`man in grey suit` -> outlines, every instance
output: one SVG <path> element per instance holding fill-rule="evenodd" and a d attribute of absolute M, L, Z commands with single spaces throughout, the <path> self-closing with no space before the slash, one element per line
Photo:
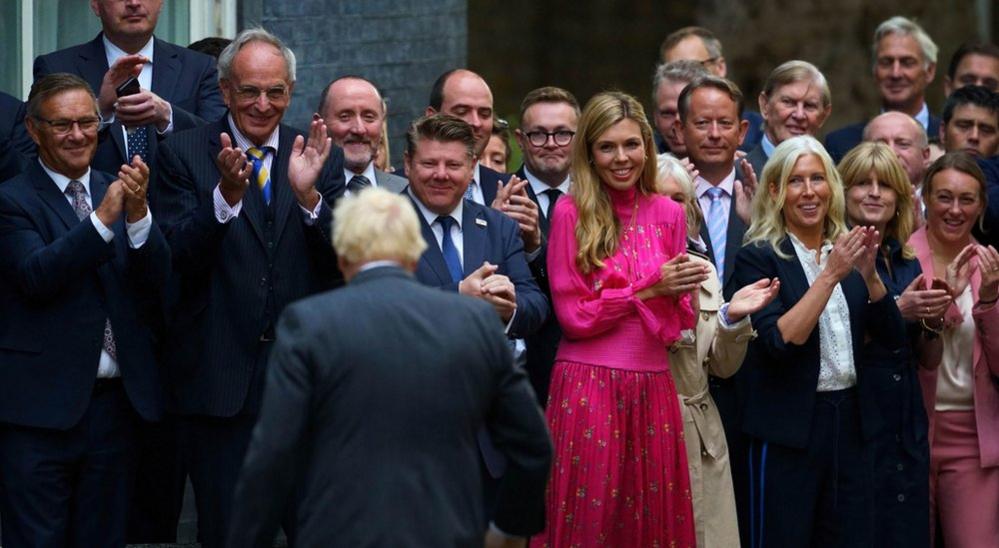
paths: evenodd
<path fill-rule="evenodd" d="M 347 185 L 347 193 L 355 193 L 367 186 L 382 187 L 394 193 L 401 193 L 408 183 L 405 178 L 376 169 L 374 161 L 385 128 L 386 104 L 374 84 L 360 76 L 344 76 L 330 82 L 324 90 L 317 112 L 326 121 L 328 134 L 334 143 L 344 150 L 343 171 Z"/>
<path fill-rule="evenodd" d="M 228 547 L 271 547 L 286 502 L 294 493 L 300 497 L 297 544 L 304 546 L 421 546 L 482 547 L 485 533 L 487 546 L 514 546 L 543 528 L 543 500 L 552 448 L 543 419 L 523 372 L 513 367 L 501 322 L 488 303 L 421 285 L 412 275 L 426 246 L 415 210 L 405 197 L 370 188 L 341 200 L 334 214 L 333 244 L 349 286 L 299 301 L 283 312 L 271 358 L 264 400 L 238 484 Z M 475 432 L 487 427 L 498 449 L 509 459 L 497 510 L 486 534 Z"/>

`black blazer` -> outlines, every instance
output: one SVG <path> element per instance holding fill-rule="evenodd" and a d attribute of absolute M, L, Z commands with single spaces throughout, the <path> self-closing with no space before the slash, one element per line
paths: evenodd
<path fill-rule="evenodd" d="M 542 247 L 536 258 L 528 264 L 536 282 L 548 301 L 548 317 L 538 330 L 524 339 L 527 348 L 525 365 L 532 385 L 542 406 L 546 406 L 550 383 L 550 377 L 562 332 L 551 306 L 551 295 L 547 269 L 547 242 L 551 227 L 550 220 L 546 218 L 533 188 L 528 184 L 527 189 L 528 196 L 539 206 L 539 222 L 542 233 Z M 517 177 L 527 180 L 523 165 L 516 173 Z"/>
<path fill-rule="evenodd" d="M 837 163 L 854 147 L 862 142 L 863 138 L 863 131 L 868 122 L 859 122 L 842 127 L 828 134 L 825 140 L 825 148 L 835 163 Z M 927 136 L 931 141 L 939 136 L 940 119 L 930 113 L 929 118 L 929 126 L 927 129 Z"/>
<path fill-rule="evenodd" d="M 219 88 L 214 59 L 210 56 L 155 38 L 151 91 L 170 103 L 173 111 L 173 133 L 193 128 L 218 119 L 226 111 Z M 92 41 L 36 57 L 33 69 L 35 79 L 52 73 L 63 72 L 78 75 L 88 82 L 95 93 L 99 93 L 103 77 L 109 68 L 103 40 L 103 33 L 99 33 Z M 116 122 L 101 132 L 97 153 L 92 162 L 94 168 L 111 173 L 117 173 L 121 165 L 128 162 L 121 123 Z M 163 139 L 152 126 L 147 133 L 149 156 L 147 162 L 151 165 L 155 158 L 158 143 Z"/>
<path fill-rule="evenodd" d="M 475 433 L 485 427 L 509 463 L 501 484 L 494 521 L 501 530 L 526 537 L 543 529 L 544 493 L 552 448 L 543 419 L 522 372 L 513 367 L 501 324 L 490 306 L 477 300 L 423 287 L 399 267 L 381 267 L 359 273 L 346 288 L 305 299 L 288 307 L 280 320 L 261 415 L 253 434 L 236 491 L 229 547 L 271 547 L 286 502 L 298 483 L 299 493 L 296 544 L 303 546 L 482 547 L 485 518 Z"/>
<path fill-rule="evenodd" d="M 26 104 L 19 100 L 5 93 L 0 92 L 0 183 L 17 175 L 25 168 L 27 159 L 23 153 L 33 152 L 35 146 L 26 131 L 24 124 L 24 120 L 26 113 Z"/>
<path fill-rule="evenodd" d="M 512 175 L 505 173 L 500 173 L 483 165 L 479 164 L 479 172 L 480 178 L 479 183 L 483 194 L 485 207 L 490 207 L 497 194 L 497 183 L 501 183 L 505 186 L 509 181 Z"/>
<path fill-rule="evenodd" d="M 273 328 L 284 305 L 333 286 L 338 277 L 329 232 L 332 215 L 329 206 L 343 190 L 342 151 L 335 146 L 316 188 L 324 195 L 324 204 L 318 221 L 308 226 L 287 180 L 287 167 L 297 130 L 282 124 L 278 151 L 271 170 L 273 202 L 267 207 L 258 188 L 252 183 L 243 198 L 241 215 L 225 224 L 217 222 L 214 211 L 213 192 L 220 178 L 214 159 L 221 148 L 219 134 L 231 133 L 226 116 L 214 123 L 169 137 L 161 146 L 154 181 L 157 191 L 153 206 L 173 253 L 174 291 L 168 334 L 167 368 L 179 413 L 231 416 L 242 410 L 255 412 L 264 375 L 254 366 L 268 347 L 260 342 L 273 339 Z"/>
<path fill-rule="evenodd" d="M 517 308 L 509 334 L 515 338 L 522 338 L 537 331 L 549 315 L 549 303 L 538 287 L 527 265 L 517 223 L 502 213 L 465 199 L 463 206 L 462 232 L 463 238 L 463 269 L 465 277 L 478 269 L 486 261 L 498 266 L 497 274 L 507 275 L 515 287 Z M 414 207 L 420 220 L 422 233 L 427 246 L 419 261 L 415 275 L 418 280 L 426 285 L 457 292 L 458 283 L 452 281 L 439 245 L 431 229 L 414 202 Z"/>
<path fill-rule="evenodd" d="M 781 249 L 791 259 L 780 258 L 769 245 L 754 243 L 743 247 L 738 254 L 733 282 L 726 294 L 729 299 L 733 290 L 763 278 L 779 277 L 781 285 L 777 299 L 750 318 L 759 337 L 750 343 L 742 370 L 745 387 L 745 402 L 742 426 L 746 433 L 757 438 L 795 448 L 805 448 L 809 438 L 819 372 L 819 330 L 817 326 L 803 345 L 785 343 L 777 327 L 777 320 L 803 297 L 809 287 L 803 268 L 797 259 L 790 239 L 786 238 L 781 242 Z M 889 295 L 875 303 L 868 303 L 869 294 L 862 278 L 855 270 L 840 282 L 850 310 L 851 333 L 861 407 L 862 427 L 865 437 L 874 434 L 881 425 L 879 411 L 865 383 L 865 370 L 859 366 L 866 335 L 879 338 L 888 346 L 896 348 L 906 344 L 905 327 L 893 299 Z"/>
<path fill-rule="evenodd" d="M 155 320 L 160 293 L 169 271 L 170 251 L 154 221 L 147 242 L 137 250 L 129 247 L 124 218 L 113 223 L 114 238 L 106 244 L 89 219 L 79 220 L 65 196 L 35 160 L 23 173 L 0 186 L 0 387 L 0 422 L 43 428 L 68 429 L 78 422 L 89 405 L 98 370 L 106 318 L 110 320 L 115 336 L 118 365 L 129 400 L 139 415 L 148 420 L 158 420 L 162 411 L 161 385 L 153 351 L 154 340 L 148 325 Z M 102 201 L 112 176 L 92 170 L 90 184 L 92 202 L 96 207 Z"/>

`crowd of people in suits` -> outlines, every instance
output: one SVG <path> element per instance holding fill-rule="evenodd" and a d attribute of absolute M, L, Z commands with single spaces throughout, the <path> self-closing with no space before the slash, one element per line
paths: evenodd
<path fill-rule="evenodd" d="M 524 164 L 507 174 L 511 129 L 495 115 L 492 91 L 483 76 L 466 69 L 447 70 L 432 85 L 425 114 L 409 125 L 399 174 L 389 166 L 385 101 L 375 84 L 361 75 L 338 76 L 327 85 L 304 132 L 282 122 L 296 83 L 296 56 L 279 38 L 259 27 L 200 44 L 211 56 L 153 37 L 162 0 L 92 1 L 103 30 L 93 41 L 37 57 L 28 101 L 0 94 L 0 427 L 0 521 L 4 546 L 105 546 L 174 541 L 186 483 L 193 485 L 200 543 L 208 547 L 271 546 L 280 527 L 292 546 L 948 546 L 989 546 L 999 539 L 999 177 L 999 46 L 969 42 L 956 49 L 945 78 L 947 98 L 939 119 L 926 106 L 925 90 L 936 74 L 938 48 L 918 23 L 892 16 L 874 32 L 872 70 L 882 103 L 881 114 L 817 138 L 834 105 L 826 77 L 807 60 L 790 60 L 772 69 L 751 111 L 742 91 L 729 79 L 720 41 L 706 28 L 684 27 L 665 38 L 652 82 L 651 113 L 627 92 L 603 91 L 581 105 L 569 90 L 547 85 L 525 94 L 513 134 Z"/>

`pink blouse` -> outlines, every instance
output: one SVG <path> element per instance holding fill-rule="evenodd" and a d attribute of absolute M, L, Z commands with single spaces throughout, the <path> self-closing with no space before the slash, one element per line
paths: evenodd
<path fill-rule="evenodd" d="M 679 298 L 666 296 L 641 300 L 634 295 L 660 281 L 660 265 L 686 250 L 685 216 L 679 205 L 661 195 L 643 196 L 634 187 L 627 191 L 616 191 L 605 186 L 622 227 L 622 235 L 616 253 L 604 260 L 604 267 L 584 275 L 576 266 L 577 242 L 575 234 L 578 212 L 571 196 L 559 201 L 554 209 L 547 258 L 553 307 L 563 332 L 556 359 L 636 371 L 668 371 L 668 347 L 680 337 L 680 330 L 694 328 L 696 317 L 691 307 L 689 294 Z"/>

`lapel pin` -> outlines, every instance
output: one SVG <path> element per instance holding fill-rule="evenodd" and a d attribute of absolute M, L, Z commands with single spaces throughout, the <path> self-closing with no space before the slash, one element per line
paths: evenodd
<path fill-rule="evenodd" d="M 487 227 L 487 221 L 484 219 L 480 218 L 476 218 L 475 221 L 476 225 L 483 227 Z"/>

